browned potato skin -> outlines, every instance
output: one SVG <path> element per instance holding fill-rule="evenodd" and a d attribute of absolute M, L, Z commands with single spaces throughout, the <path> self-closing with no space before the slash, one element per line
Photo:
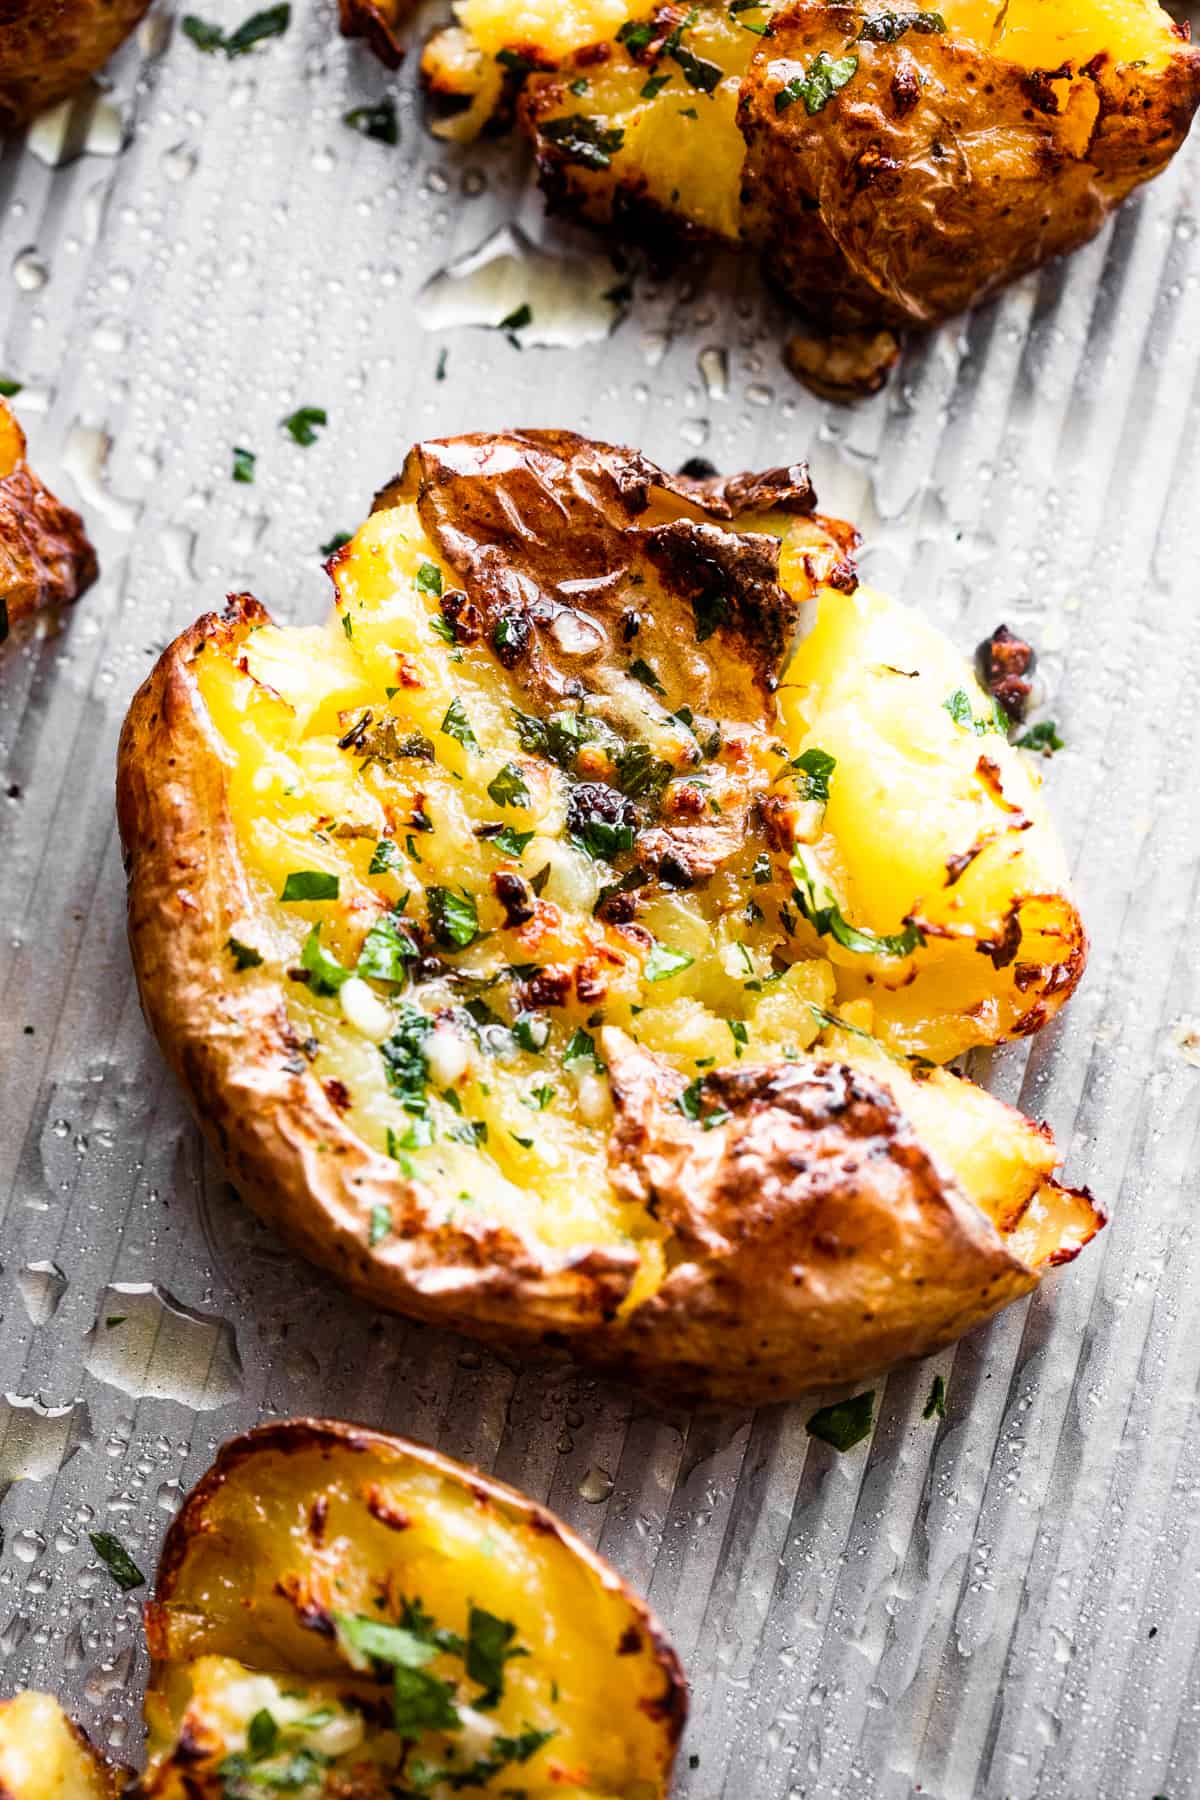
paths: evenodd
<path fill-rule="evenodd" d="M 237 979 L 223 947 L 235 922 L 255 910 L 230 811 L 219 745 L 191 665 L 209 640 L 234 646 L 267 614 L 251 597 L 236 597 L 224 619 L 209 614 L 171 645 L 134 700 L 120 740 L 117 802 L 129 883 L 129 932 L 144 1014 L 239 1191 L 290 1245 L 375 1305 L 530 1353 L 564 1350 L 673 1395 L 755 1403 L 850 1380 L 938 1348 L 1036 1285 L 1038 1279 L 924 1149 L 891 1097 L 869 1077 L 825 1059 L 718 1077 L 731 1120 L 704 1134 L 689 1132 L 672 1101 L 683 1083 L 614 1030 L 603 1039 L 619 1114 L 609 1154 L 613 1180 L 636 1203 L 654 1196 L 675 1234 L 668 1275 L 652 1297 L 618 1317 L 639 1269 L 634 1249 L 606 1243 L 557 1260 L 536 1241 L 481 1216 L 439 1220 L 420 1187 L 350 1129 L 300 1056 L 280 992 L 267 980 Z M 636 515 L 646 464 L 632 456 L 625 500 L 604 455 L 575 439 L 575 475 Z M 416 482 L 431 457 L 486 458 L 491 439 L 420 447 L 405 478 Z M 393 1217 L 393 1235 L 370 1248 L 362 1223 L 377 1204 Z"/>
<path fill-rule="evenodd" d="M 405 53 L 398 32 L 413 9 L 413 0 L 338 0 L 339 24 L 342 35 L 350 39 L 360 38 L 388 69 L 399 68 Z"/>
<path fill-rule="evenodd" d="M 1186 135 L 1200 95 L 1200 50 L 1184 42 L 1165 70 L 1154 74 L 1102 60 L 1089 73 L 1099 107 L 1083 142 L 1074 118 L 1060 116 L 1049 79 L 946 34 L 906 34 L 896 45 L 858 41 L 859 71 L 815 116 L 800 102 L 777 114 L 774 100 L 782 83 L 772 66 L 788 60 L 808 64 L 820 51 L 837 58 L 862 21 L 856 8 L 799 0 L 776 17 L 743 86 L 738 119 L 748 145 L 743 193 L 747 237 L 763 246 L 767 273 L 808 310 L 843 330 L 871 324 L 932 324 L 977 303 L 1012 279 L 1091 239 L 1115 205 L 1165 166 Z M 947 147 L 940 159 L 929 148 L 935 141 Z"/>
<path fill-rule="evenodd" d="M 0 399 L 0 641 L 5 634 L 4 623 L 11 625 L 42 607 L 74 601 L 92 584 L 98 572 L 96 557 L 79 515 L 57 499 L 25 463 L 25 437 L 10 408 Z"/>
<path fill-rule="evenodd" d="M 152 0 L 0 0 L 0 135 L 22 129 L 38 113 L 73 93 L 112 56 L 147 11 Z"/>

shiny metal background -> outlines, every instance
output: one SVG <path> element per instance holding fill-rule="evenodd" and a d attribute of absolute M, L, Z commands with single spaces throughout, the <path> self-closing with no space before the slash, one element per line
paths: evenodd
<path fill-rule="evenodd" d="M 911 348 L 886 393 L 853 411 L 824 406 L 792 384 L 778 360 L 782 316 L 745 268 L 719 267 L 708 290 L 638 276 L 633 306 L 607 340 L 518 351 L 500 331 L 423 329 L 416 296 L 434 271 L 512 219 L 542 242 L 578 250 L 585 240 L 548 229 L 512 149 L 446 151 L 424 133 L 412 65 L 395 80 L 336 38 L 325 1 L 297 6 L 289 35 L 237 63 L 198 54 L 161 11 L 108 71 L 126 142 L 93 127 L 90 150 L 56 170 L 17 145 L 0 160 L 0 372 L 19 379 L 34 465 L 88 516 L 104 575 L 61 627 L 0 654 L 0 1302 L 1 1684 L 58 1688 L 100 1740 L 136 1756 L 142 1661 L 136 1596 L 123 1598 L 89 1551 L 88 1530 L 113 1530 L 149 1570 L 169 1514 L 222 1438 L 262 1417 L 307 1409 L 349 1416 L 426 1437 L 546 1499 L 650 1597 L 686 1660 L 695 1700 L 676 1791 L 690 1800 L 891 1800 L 919 1792 L 946 1800 L 1181 1800 L 1200 1791 L 1200 1355 L 1196 1153 L 1200 1121 L 1200 1004 L 1196 894 L 1200 832 L 1197 378 L 1200 373 L 1197 142 L 1087 250 Z M 128 962 L 112 797 L 115 740 L 128 699 L 168 637 L 232 589 L 249 586 L 284 619 L 319 617 L 327 595 L 318 546 L 353 525 L 415 437 L 514 424 L 563 424 L 637 444 L 669 466 L 699 452 L 727 469 L 809 454 L 823 505 L 861 522 L 870 572 L 929 609 L 966 650 L 1003 619 L 1039 643 L 1047 706 L 1069 742 L 1049 776 L 1094 944 L 1088 976 L 1063 1022 L 977 1071 L 1057 1130 L 1071 1181 L 1091 1183 L 1113 1216 L 1100 1241 L 1035 1296 L 939 1359 L 886 1382 L 871 1444 L 841 1458 L 805 1435 L 808 1407 L 671 1415 L 569 1370 L 512 1367 L 456 1340 L 372 1314 L 290 1256 L 240 1208 L 203 1150 L 141 1021 Z M 342 113 L 394 89 L 402 128 L 397 150 L 352 134 Z M 277 422 L 303 403 L 329 410 L 318 445 L 295 447 Z M 935 1368 L 949 1386 L 945 1422 L 920 1416 Z M 232 445 L 257 451 L 256 484 L 230 482 Z M 213 0 L 204 10 L 230 25 L 252 8 Z"/>

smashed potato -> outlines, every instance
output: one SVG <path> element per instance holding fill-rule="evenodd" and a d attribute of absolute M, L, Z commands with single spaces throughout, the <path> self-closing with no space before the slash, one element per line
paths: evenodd
<path fill-rule="evenodd" d="M 676 1391 L 757 1399 L 854 1377 L 945 1342 L 1037 1282 L 1039 1268 L 1076 1252 L 1100 1222 L 1089 1200 L 1055 1186 L 1049 1134 L 932 1065 L 1042 1025 L 1079 981 L 1087 946 L 1036 774 L 961 657 L 917 615 L 856 582 L 851 528 L 819 516 L 802 466 L 701 483 L 669 477 L 640 456 L 562 433 L 530 432 L 422 443 L 331 567 L 337 602 L 328 626 L 282 630 L 247 596 L 176 640 L 134 702 L 121 741 L 118 803 L 129 876 L 131 942 L 146 1016 L 246 1197 L 296 1246 L 379 1304 L 522 1348 L 564 1348 Z"/>
<path fill-rule="evenodd" d="M 520 122 L 535 145 L 542 182 L 554 206 L 659 249 L 666 233 L 743 243 L 762 251 L 769 276 L 811 314 L 841 333 L 881 326 L 930 325 L 983 299 L 1000 285 L 1092 237 L 1114 206 L 1164 167 L 1186 136 L 1200 95 L 1200 55 L 1155 0 L 1013 0 L 950 0 L 938 10 L 771 0 L 646 7 L 626 0 L 577 0 L 568 8 L 532 0 L 457 0 L 457 23 L 433 38 L 422 59 L 426 84 L 452 112 L 435 129 L 461 140 L 510 115 L 518 88 Z"/>
<path fill-rule="evenodd" d="M 0 399 L 0 642 L 4 641 L 14 623 L 42 607 L 74 601 L 92 584 L 98 572 L 95 554 L 79 515 L 56 499 L 25 462 L 25 437 L 11 409 Z"/>

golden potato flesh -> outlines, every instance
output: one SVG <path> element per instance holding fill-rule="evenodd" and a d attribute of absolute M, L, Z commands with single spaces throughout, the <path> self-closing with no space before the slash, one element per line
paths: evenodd
<path fill-rule="evenodd" d="M 1185 137 L 1200 94 L 1200 59 L 1181 28 L 1152 0 L 1079 0 L 1074 4 L 956 0 L 936 10 L 863 8 L 806 1 L 643 7 L 616 0 L 579 0 L 569 9 L 503 0 L 458 0 L 457 26 L 430 41 L 422 65 L 429 88 L 462 109 L 434 128 L 462 140 L 508 106 L 514 83 L 527 74 L 520 112 L 552 202 L 622 234 L 662 244 L 664 229 L 744 241 L 763 250 L 770 274 L 808 310 L 844 331 L 875 324 L 931 323 L 980 299 L 997 285 L 1092 236 L 1113 206 L 1163 167 Z"/>
<path fill-rule="evenodd" d="M 304 1420 L 263 1427 L 226 1447 L 169 1530 L 146 1623 L 154 1670 L 146 1709 L 150 1733 L 143 1791 L 162 1800 L 239 1799 L 276 1786 L 314 1797 L 521 1793 L 528 1800 L 656 1800 L 665 1794 L 687 1706 L 682 1673 L 651 1615 L 612 1570 L 547 1513 L 524 1497 L 423 1447 L 351 1426 Z"/>
<path fill-rule="evenodd" d="M 1036 1268 L 1091 1235 L 1096 1216 L 1067 1198 L 1057 1238 L 1050 1138 L 986 1094 L 949 1078 L 913 1083 L 906 1059 L 936 1062 L 1035 1028 L 1061 1005 L 1081 974 L 1086 946 L 1034 765 L 1012 747 L 964 660 L 915 613 L 856 583 L 850 529 L 818 517 L 801 467 L 700 485 L 668 477 L 637 455 L 554 432 L 423 443 L 352 542 L 332 559 L 336 611 L 326 627 L 279 629 L 248 599 L 179 640 L 135 703 L 123 737 L 119 782 L 134 954 L 147 1015 L 242 1188 L 299 1248 L 381 1303 L 520 1346 L 561 1344 L 641 1376 L 739 1395 L 794 1390 L 919 1353 L 1033 1284 Z M 1006 1240 L 1040 1194 L 1036 1256 L 1014 1256 Z"/>
<path fill-rule="evenodd" d="M 29 468 L 25 460 L 25 437 L 10 408 L 0 399 L 0 643 L 7 637 L 11 625 L 41 607 L 76 600 L 97 576 L 96 558 L 79 515 L 56 499 Z"/>
<path fill-rule="evenodd" d="M 81 1731 L 66 1717 L 56 1700 L 44 1694 L 28 1691 L 0 1703 L 0 1793 L 8 1800 L 114 1800 L 125 1784 L 124 1772 L 113 1769 L 97 1754 Z"/>
<path fill-rule="evenodd" d="M 6 0 L 0 15 L 0 136 L 22 128 L 41 111 L 70 96 L 109 60 L 149 8 L 150 0 Z"/>

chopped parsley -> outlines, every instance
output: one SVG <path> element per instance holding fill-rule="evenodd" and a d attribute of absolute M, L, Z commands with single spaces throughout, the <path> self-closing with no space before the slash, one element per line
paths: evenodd
<path fill-rule="evenodd" d="M 497 329 L 505 331 L 513 343 L 520 348 L 515 334 L 530 325 L 533 319 L 533 312 L 527 301 L 511 311 L 498 322 Z"/>
<path fill-rule="evenodd" d="M 655 983 L 672 978 L 693 964 L 694 958 L 689 954 L 675 950 L 656 941 L 643 967 L 643 975 L 647 982 Z"/>
<path fill-rule="evenodd" d="M 302 406 L 281 421 L 282 425 L 296 444 L 306 448 L 317 441 L 317 428 L 327 425 L 327 414 L 324 408 L 312 406 Z"/>
<path fill-rule="evenodd" d="M 1055 720 L 1037 722 L 1021 737 L 1016 740 L 1017 746 L 1049 756 L 1065 748 L 1065 742 L 1059 734 Z"/>
<path fill-rule="evenodd" d="M 764 852 L 757 855 L 751 873 L 755 885 L 769 885 L 773 878 L 773 870 L 770 857 Z"/>
<path fill-rule="evenodd" d="M 624 793 L 633 799 L 659 794 L 675 772 L 670 762 L 654 757 L 648 745 L 638 740 L 623 747 L 616 757 L 617 782 Z"/>
<path fill-rule="evenodd" d="M 250 1719 L 246 1733 L 247 1751 L 256 1760 L 270 1756 L 277 1746 L 279 1735 L 279 1727 L 274 1717 L 267 1708 L 261 1708 Z"/>
<path fill-rule="evenodd" d="M 398 872 L 402 866 L 401 851 L 393 838 L 381 838 L 376 844 L 368 869 L 368 874 L 373 875 L 386 872 Z"/>
<path fill-rule="evenodd" d="M 520 1047 L 532 1053 L 538 1053 L 544 1049 L 549 1037 L 549 1022 L 544 1015 L 535 1011 L 524 1010 L 519 1014 L 513 1025 L 513 1037 Z"/>
<path fill-rule="evenodd" d="M 801 798 L 827 804 L 829 797 L 829 780 L 836 766 L 836 760 L 831 754 L 813 746 L 791 761 L 790 767 L 798 771 L 797 787 Z"/>
<path fill-rule="evenodd" d="M 399 141 L 398 123 L 394 100 L 389 95 L 374 104 L 360 106 L 350 110 L 343 115 L 343 123 L 371 140 L 395 147 Z"/>
<path fill-rule="evenodd" d="M 391 1035 L 380 1045 L 389 1091 L 413 1115 L 424 1116 L 427 1108 L 426 1091 L 428 1072 L 425 1044 L 433 1029 L 431 1019 L 418 1008 L 405 1001 L 398 1009 L 396 1026 Z"/>
<path fill-rule="evenodd" d="M 336 532 L 321 548 L 321 555 L 327 558 L 352 541 L 352 533 Z"/>
<path fill-rule="evenodd" d="M 419 950 L 408 929 L 396 913 L 388 913 L 376 920 L 365 937 L 355 969 L 356 975 L 401 985 L 407 981 L 407 962 L 419 956 Z"/>
<path fill-rule="evenodd" d="M 235 483 L 252 484 L 255 480 L 256 453 L 241 447 L 233 447 L 232 478 Z"/>
<path fill-rule="evenodd" d="M 509 806 L 528 808 L 531 804 L 531 798 L 521 767 L 510 761 L 502 767 L 488 785 L 487 792 L 494 802 L 500 807 Z"/>
<path fill-rule="evenodd" d="M 368 1243 L 370 1247 L 375 1247 L 392 1232 L 392 1218 L 390 1209 L 382 1203 L 373 1206 L 370 1213 L 368 1233 Z"/>
<path fill-rule="evenodd" d="M 506 855 L 519 859 L 535 835 L 534 831 L 519 832 L 511 825 L 503 825 L 491 838 L 492 845 Z"/>
<path fill-rule="evenodd" d="M 699 594 L 692 600 L 697 641 L 704 642 L 712 636 L 717 629 L 728 622 L 731 610 L 729 599 L 724 593 L 712 592 Z"/>
<path fill-rule="evenodd" d="M 23 391 L 23 383 L 12 378 L 0 375 L 0 397 L 7 398 L 13 398 Z"/>
<path fill-rule="evenodd" d="M 426 560 L 419 567 L 415 580 L 415 584 L 418 591 L 440 597 L 443 592 L 443 579 L 440 569 L 433 563 Z"/>
<path fill-rule="evenodd" d="M 622 852 L 633 848 L 636 836 L 636 818 L 632 804 L 615 789 L 603 783 L 582 783 L 572 790 L 568 800 L 566 822 L 570 842 L 593 858 L 612 860 Z"/>
<path fill-rule="evenodd" d="M 820 1409 L 809 1418 L 806 1425 L 808 1434 L 829 1445 L 840 1453 L 846 1452 L 868 1436 L 871 1431 L 875 1393 L 871 1390 Z"/>
<path fill-rule="evenodd" d="M 480 746 L 461 701 L 457 696 L 451 700 L 440 726 L 441 732 L 453 738 L 469 750 L 478 751 Z"/>
<path fill-rule="evenodd" d="M 824 899 L 817 901 L 818 874 L 803 846 L 797 845 L 788 867 L 795 883 L 793 894 L 801 913 L 821 936 L 829 935 L 846 949 L 861 954 L 901 957 L 910 955 L 925 942 L 924 937 L 917 925 L 909 923 L 900 934 L 880 934 L 854 926 L 846 920 L 828 884 L 822 881 Z M 785 929 L 791 933 L 785 918 Z M 781 908 L 781 919 L 786 909 Z"/>
<path fill-rule="evenodd" d="M 562 1053 L 563 1066 L 568 1067 L 575 1063 L 590 1060 L 598 1073 L 606 1070 L 607 1066 L 597 1052 L 594 1040 L 590 1034 L 581 1028 L 576 1028 Z"/>
<path fill-rule="evenodd" d="M 945 1398 L 945 1378 L 939 1373 L 934 1378 L 922 1414 L 923 1419 L 928 1420 L 934 1417 L 945 1418 L 946 1413 Z"/>
<path fill-rule="evenodd" d="M 664 697 L 666 690 L 654 669 L 643 659 L 638 658 L 633 661 L 629 668 L 629 672 L 633 677 L 659 695 Z"/>
<path fill-rule="evenodd" d="M 227 35 L 222 28 L 193 15 L 184 15 L 180 27 L 196 48 L 206 53 L 222 51 L 230 58 L 244 54 L 263 41 L 283 34 L 289 26 L 291 9 L 289 4 L 278 4 L 253 14 L 231 33 Z"/>
<path fill-rule="evenodd" d="M 263 963 L 263 957 L 259 951 L 231 936 L 226 941 L 226 946 L 232 957 L 236 968 L 240 971 L 259 966 Z"/>
<path fill-rule="evenodd" d="M 997 703 L 992 699 L 990 714 L 982 718 L 975 718 L 970 697 L 965 689 L 959 687 L 947 697 L 942 705 L 957 725 L 978 735 L 995 732 L 1007 735 L 1008 723 Z"/>
<path fill-rule="evenodd" d="M 505 1663 L 512 1658 L 528 1656 L 529 1652 L 515 1644 L 516 1628 L 512 1622 L 504 1620 L 484 1609 L 471 1604 L 468 1617 L 468 1632 L 465 1661 L 468 1676 L 485 1690 L 473 1704 L 480 1710 L 490 1710 L 503 1694 Z M 528 1145 L 533 1140 L 517 1140 Z"/>
<path fill-rule="evenodd" d="M 649 78 L 640 91 L 640 97 L 652 101 L 672 79 L 671 73 L 663 75 L 656 75 Z"/>
<path fill-rule="evenodd" d="M 459 893 L 441 886 L 430 886 L 426 894 L 430 926 L 437 940 L 445 946 L 462 949 L 473 943 L 479 934 L 478 917 L 474 898 L 465 890 Z"/>
<path fill-rule="evenodd" d="M 290 903 L 335 900 L 339 897 L 340 881 L 337 875 L 315 870 L 291 871 L 287 876 L 280 897 L 281 902 Z"/>
<path fill-rule="evenodd" d="M 311 990 L 319 994 L 335 994 L 350 977 L 353 972 L 344 966 L 335 956 L 323 949 L 320 942 L 321 924 L 314 925 L 305 941 L 301 954 L 301 966 L 309 973 Z"/>
<path fill-rule="evenodd" d="M 806 73 L 803 69 L 778 90 L 775 96 L 775 111 L 780 114 L 802 99 L 808 115 L 815 115 L 822 111 L 836 93 L 852 79 L 858 68 L 858 55 L 853 53 L 834 59 L 823 50 L 813 60 Z"/>
<path fill-rule="evenodd" d="M 103 1531 L 88 1534 L 94 1551 L 119 1587 L 128 1592 L 145 1585 L 145 1576 L 124 1547 L 114 1535 Z"/>
<path fill-rule="evenodd" d="M 619 127 L 606 127 L 600 119 L 576 113 L 544 121 L 540 127 L 541 135 L 555 147 L 563 161 L 597 171 L 607 170 L 611 165 L 612 157 L 623 147 L 624 131 Z"/>

